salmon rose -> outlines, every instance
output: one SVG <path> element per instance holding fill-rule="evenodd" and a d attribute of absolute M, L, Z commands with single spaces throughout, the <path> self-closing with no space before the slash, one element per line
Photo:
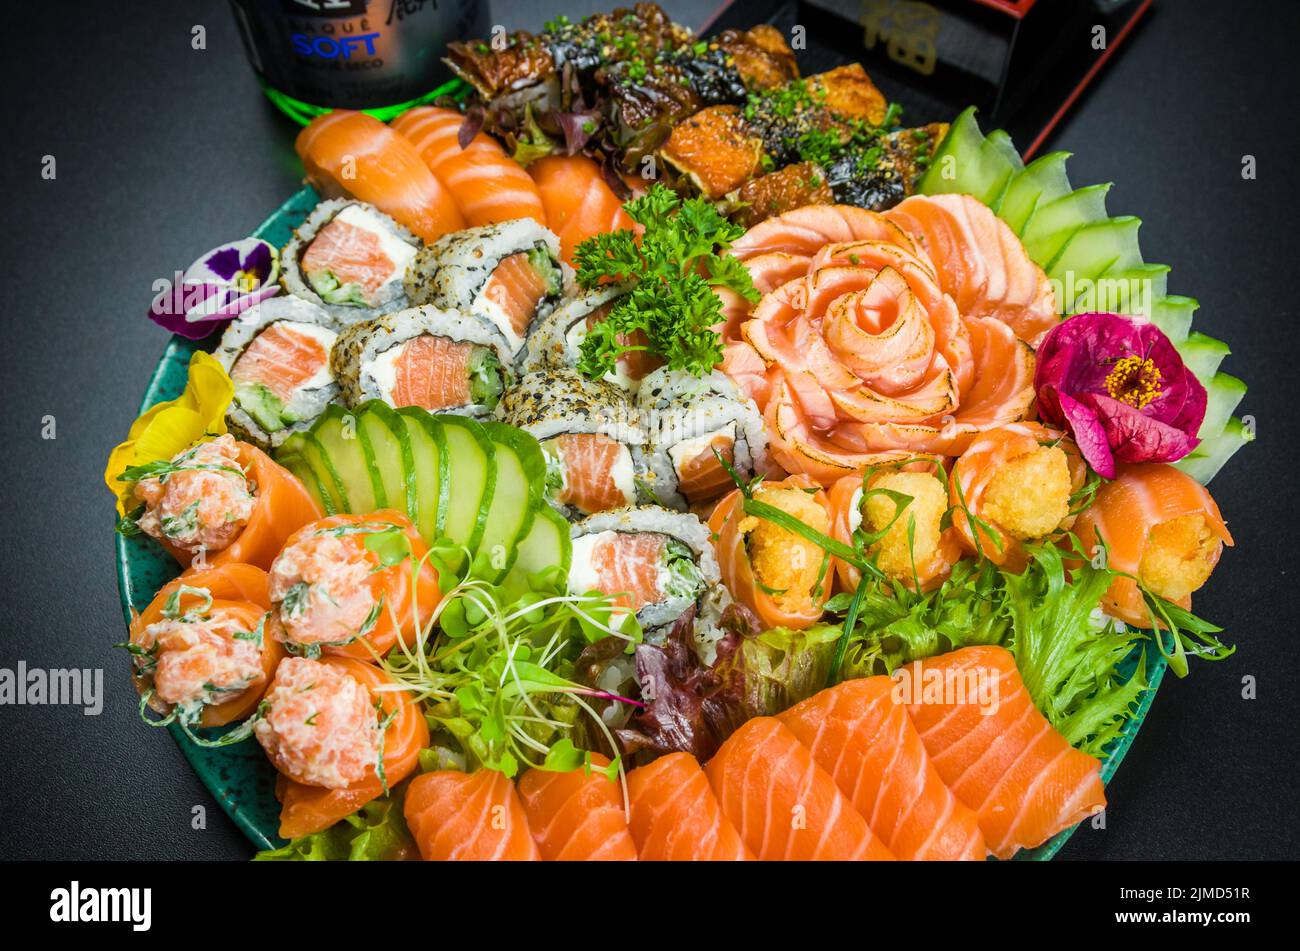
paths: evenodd
<path fill-rule="evenodd" d="M 962 310 L 944 285 L 971 285 L 975 268 L 968 260 L 959 282 L 941 274 L 925 249 L 926 233 L 905 231 L 906 225 L 923 219 L 926 209 L 910 199 L 898 207 L 899 219 L 848 206 L 809 206 L 763 222 L 734 244 L 731 252 L 745 262 L 762 297 L 750 313 L 740 314 L 740 302 L 724 299 L 724 315 L 728 321 L 723 369 L 763 408 L 773 457 L 790 472 L 804 472 L 825 484 L 870 466 L 919 454 L 959 455 L 980 432 L 1025 418 L 1033 398 L 1034 355 L 1025 339 L 1051 312 L 1051 288 L 1018 244 L 988 238 L 976 228 L 958 230 L 971 243 L 961 252 L 984 269 L 983 291 L 962 293 L 969 309 Z M 943 249 L 948 256 L 958 253 L 953 239 Z M 1026 280 L 1012 276 L 1031 268 Z M 1007 317 L 1025 317 L 1021 327 Z"/>

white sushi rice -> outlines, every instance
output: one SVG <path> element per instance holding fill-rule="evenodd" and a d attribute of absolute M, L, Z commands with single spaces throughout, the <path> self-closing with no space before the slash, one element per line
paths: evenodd
<path fill-rule="evenodd" d="M 496 327 L 508 344 L 512 360 L 524 347 L 525 337 L 516 333 L 508 316 L 487 290 L 488 281 L 502 260 L 516 253 L 544 249 L 560 277 L 557 289 L 540 302 L 532 322 L 544 320 L 559 303 L 572 284 L 572 270 L 561 261 L 558 236 L 531 219 L 524 218 L 448 234 L 424 248 L 411 264 L 404 282 L 407 296 L 412 303 L 433 305 L 486 319 Z"/>
<path fill-rule="evenodd" d="M 422 243 L 417 236 L 372 205 L 351 199 L 335 199 L 320 203 L 306 218 L 281 254 L 282 271 L 281 283 L 286 292 L 320 307 L 328 312 L 343 326 L 406 308 L 408 303 L 403 280 Z M 322 229 L 336 219 L 374 234 L 384 252 L 395 264 L 394 274 L 375 292 L 373 303 L 369 306 L 330 303 L 321 298 L 301 270 L 302 258 Z"/>
<path fill-rule="evenodd" d="M 340 334 L 331 354 L 331 363 L 349 407 L 371 399 L 380 399 L 392 404 L 392 392 L 395 380 L 394 365 L 402 347 L 407 341 L 426 334 L 492 348 L 506 373 L 510 364 L 510 352 L 507 344 L 495 327 L 485 320 L 426 305 L 384 315 L 349 327 Z M 477 417 L 488 416 L 492 409 L 476 403 L 440 411 Z"/>
<path fill-rule="evenodd" d="M 330 352 L 338 336 L 338 323 L 332 315 L 307 301 L 291 296 L 276 296 L 248 309 L 228 325 L 213 356 L 229 375 L 240 357 L 258 335 L 273 324 L 285 323 L 317 340 Z M 232 400 L 226 414 L 227 424 L 239 437 L 264 449 L 278 447 L 293 433 L 310 427 L 330 403 L 339 397 L 340 389 L 328 360 L 326 365 L 298 388 L 287 409 L 296 417 L 296 421 L 279 430 L 268 432 L 241 406 L 238 398 Z"/>

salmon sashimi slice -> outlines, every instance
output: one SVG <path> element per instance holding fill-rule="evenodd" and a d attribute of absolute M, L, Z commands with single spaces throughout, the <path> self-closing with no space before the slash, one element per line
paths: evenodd
<path fill-rule="evenodd" d="M 678 490 L 691 503 L 710 501 L 721 495 L 734 484 L 718 455 L 729 465 L 734 465 L 735 436 L 717 433 L 711 440 L 708 448 L 685 460 L 677 468 Z"/>
<path fill-rule="evenodd" d="M 1058 321 L 1058 310 L 1053 290 L 1043 270 L 1031 260 L 1017 236 L 991 209 L 973 197 L 956 193 L 930 196 L 911 196 L 884 214 L 919 241 L 934 264 L 943 290 L 953 297 L 962 315 L 996 318 L 1008 324 L 1020 339 L 1033 344 Z"/>
<path fill-rule="evenodd" d="M 336 668 L 357 680 L 367 688 L 380 708 L 378 714 L 383 721 L 392 718 L 384 734 L 383 755 L 384 777 L 382 782 L 371 766 L 365 779 L 346 787 L 334 789 L 300 783 L 282 774 L 277 777 L 276 794 L 281 804 L 280 836 L 291 839 L 321 831 L 350 815 L 384 793 L 385 782 L 390 787 L 405 780 L 417 767 L 419 751 L 430 744 L 429 731 L 421 709 L 409 692 L 390 689 L 395 683 L 386 672 L 374 664 L 348 657 L 324 657 L 321 662 Z"/>
<path fill-rule="evenodd" d="M 415 148 L 433 173 L 440 177 L 442 167 L 447 161 L 461 155 L 483 155 L 504 156 L 504 151 L 497 141 L 484 133 L 478 132 L 462 150 L 459 137 L 466 117 L 458 111 L 428 106 L 420 106 L 407 111 L 392 121 L 390 128 L 408 140 Z"/>
<path fill-rule="evenodd" d="M 563 259 L 574 267 L 573 252 L 580 243 L 595 234 L 626 229 L 641 230 L 624 210 L 618 198 L 605 181 L 596 162 L 584 156 L 550 155 L 529 164 L 528 172 L 538 187 L 549 227 L 560 239 Z"/>
<path fill-rule="evenodd" d="M 1011 653 L 1001 647 L 983 646 L 965 648 L 909 665 L 894 673 L 912 720 L 939 775 L 958 798 L 976 812 L 990 853 L 1007 859 L 1020 849 L 1036 847 L 1057 833 L 1104 809 L 1106 803 L 1099 761 L 1071 747 L 1036 708 L 1024 686 Z"/>
<path fill-rule="evenodd" d="M 662 600 L 665 596 L 660 584 L 660 566 L 667 544 L 666 536 L 654 533 L 630 533 L 609 531 L 595 536 L 590 558 L 590 564 L 603 592 L 612 596 L 615 603 L 634 612 Z"/>
<path fill-rule="evenodd" d="M 531 261 L 529 252 L 518 252 L 502 259 L 484 286 L 483 295 L 505 313 L 516 337 L 523 337 L 538 308 L 548 291 L 548 282 Z"/>
<path fill-rule="evenodd" d="M 777 253 L 810 261 L 817 252 L 828 244 L 867 241 L 894 243 L 914 251 L 917 245 L 901 228 L 877 213 L 850 205 L 816 205 L 800 208 L 761 222 L 732 244 L 729 253 L 742 261 L 747 261 L 759 255 Z"/>
<path fill-rule="evenodd" d="M 759 717 L 749 720 L 724 742 L 704 769 L 724 814 L 733 822 L 748 847 L 759 860 L 887 860 L 895 858 L 837 786 L 835 780 L 821 768 L 791 730 L 773 717 Z"/>
<path fill-rule="evenodd" d="M 693 756 L 683 752 L 674 752 L 634 770 L 627 776 L 630 811 L 629 829 L 642 861 L 734 861 L 754 858 L 730 820 L 724 815 L 705 774 Z"/>
<path fill-rule="evenodd" d="M 540 860 L 541 856 L 529 827 L 528 820 L 513 783 L 501 771 L 481 769 L 473 774 L 453 771 L 430 772 L 415 777 L 407 787 L 403 815 L 425 861 L 468 860 Z"/>
<path fill-rule="evenodd" d="M 1215 568 L 1223 547 L 1235 544 L 1216 503 L 1205 487 L 1176 468 L 1159 462 L 1119 466 L 1115 479 L 1101 485 L 1090 507 L 1081 513 L 1074 527 L 1084 551 L 1092 555 L 1104 541 L 1108 552 L 1108 566 L 1131 577 L 1116 577 L 1102 600 L 1106 613 L 1140 627 L 1150 627 L 1153 622 L 1141 591 L 1133 577 L 1140 577 L 1149 585 L 1151 580 L 1143 575 L 1144 561 L 1155 530 L 1164 525 L 1199 515 L 1210 549 L 1196 554 L 1205 561 L 1203 572 Z M 1190 611 L 1191 593 L 1175 599 L 1175 603 Z"/>
<path fill-rule="evenodd" d="M 409 141 L 382 122 L 363 112 L 336 110 L 317 117 L 296 137 L 295 148 L 303 162 L 308 180 L 325 198 L 349 196 L 372 204 L 429 242 L 465 227 L 465 221 L 449 190 L 433 173 Z"/>
<path fill-rule="evenodd" d="M 416 406 L 433 411 L 462 406 L 472 402 L 469 366 L 474 348 L 472 343 L 456 341 L 436 335 L 424 334 L 406 341 L 394 364 L 395 374 L 391 400 L 395 406 Z"/>
<path fill-rule="evenodd" d="M 259 384 L 266 387 L 283 403 L 287 405 L 301 386 L 329 366 L 329 351 L 320 339 L 296 327 L 290 322 L 278 321 L 265 328 L 257 335 L 232 366 L 230 375 L 233 382 Z"/>
<path fill-rule="evenodd" d="M 379 236 L 373 232 L 335 218 L 320 230 L 301 259 L 301 269 L 308 278 L 327 272 L 334 275 L 340 285 L 354 284 L 360 287 L 367 303 L 373 302 L 375 292 L 393 277 L 395 263 L 383 249 Z"/>
<path fill-rule="evenodd" d="M 518 794 L 541 857 L 546 860 L 583 860 L 628 861 L 637 859 L 637 848 L 629 831 L 620 782 L 607 777 L 603 771 L 611 761 L 598 754 L 592 754 L 592 767 L 565 772 L 531 769 L 519 779 Z"/>
<path fill-rule="evenodd" d="M 563 434 L 548 443 L 557 451 L 564 473 L 564 484 L 555 497 L 557 501 L 574 507 L 587 514 L 608 510 L 630 504 L 632 499 L 618 483 L 614 475 L 616 467 L 622 465 L 630 471 L 631 459 L 627 446 L 603 434 Z"/>
<path fill-rule="evenodd" d="M 825 690 L 787 710 L 778 717 L 809 750 L 899 860 L 977 860 L 985 858 L 986 848 L 975 813 L 952 794 L 935 769 L 904 707 L 891 697 L 894 683 L 884 676 L 853 680 Z"/>

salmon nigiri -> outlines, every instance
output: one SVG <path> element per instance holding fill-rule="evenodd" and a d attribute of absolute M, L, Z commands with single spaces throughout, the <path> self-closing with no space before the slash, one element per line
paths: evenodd
<path fill-rule="evenodd" d="M 531 218 L 546 227 L 546 216 L 538 188 L 528 173 L 493 140 L 480 132 L 463 150 L 459 143 L 459 130 L 464 117 L 457 111 L 420 106 L 393 122 L 393 129 L 410 140 L 432 172 L 450 191 L 468 226 L 475 227 L 523 218 Z"/>
<path fill-rule="evenodd" d="M 588 157 L 552 155 L 537 160 L 529 166 L 528 172 L 538 187 L 549 227 L 559 236 L 564 260 L 573 266 L 573 252 L 580 243 L 595 234 L 636 227 L 603 177 L 598 164 Z"/>
<path fill-rule="evenodd" d="M 519 779 L 518 794 L 542 858 L 548 860 L 589 860 L 624 861 L 637 859 L 637 849 L 629 831 L 618 780 L 609 778 L 603 771 L 611 761 L 598 754 L 592 754 L 592 769 L 580 768 L 566 773 L 532 768 Z"/>
<path fill-rule="evenodd" d="M 728 861 L 754 859 L 730 820 L 724 815 L 705 774 L 691 753 L 674 752 L 634 770 L 628 776 L 630 811 L 629 827 L 641 860 L 659 861 L 680 860 Z"/>
<path fill-rule="evenodd" d="M 448 188 L 432 173 L 414 147 L 402 136 L 374 117 L 360 112 L 338 110 L 316 117 L 298 136 L 295 145 L 311 184 L 325 197 L 349 196 L 372 204 L 428 241 L 465 227 L 465 221 Z"/>
<path fill-rule="evenodd" d="M 1134 576 L 1155 594 L 1190 610 L 1192 593 L 1204 584 L 1218 562 L 1223 546 L 1234 544 L 1217 505 L 1205 487 L 1186 474 L 1166 464 L 1146 463 L 1120 467 L 1115 479 L 1101 486 L 1091 506 L 1080 515 L 1075 529 L 1085 552 L 1091 556 L 1103 540 L 1108 549 L 1108 566 L 1131 577 L 1116 577 L 1103 599 L 1103 608 L 1111 615 L 1138 626 L 1148 627 L 1153 623 Z"/>
<path fill-rule="evenodd" d="M 1009 651 L 999 647 L 977 645 L 902 667 L 894 676 L 908 703 L 908 711 L 940 776 L 958 798 L 975 811 L 990 852 L 999 858 L 1008 858 L 1019 849 L 1034 847 L 1106 806 L 1099 761 L 1071 747 L 1034 706 Z"/>
<path fill-rule="evenodd" d="M 976 860 L 985 858 L 985 843 L 974 812 L 953 795 L 930 762 L 924 746 L 904 708 L 892 700 L 893 681 L 881 676 L 848 681 L 810 697 L 778 717 L 802 742 L 898 858 L 910 860 Z"/>
<path fill-rule="evenodd" d="M 834 779 L 815 763 L 812 755 L 791 730 L 773 717 L 757 717 L 747 722 L 724 742 L 705 770 L 725 815 L 734 822 L 746 844 L 760 860 L 887 860 L 895 858 L 839 789 Z"/>
<path fill-rule="evenodd" d="M 513 783 L 501 771 L 481 769 L 472 774 L 455 771 L 441 771 L 422 774 L 411 781 L 406 793 L 404 815 L 423 859 L 427 861 L 463 860 L 537 860 L 541 858 Z"/>

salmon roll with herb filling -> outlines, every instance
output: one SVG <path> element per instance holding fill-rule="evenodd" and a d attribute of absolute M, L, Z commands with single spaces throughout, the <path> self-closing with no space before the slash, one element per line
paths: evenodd
<path fill-rule="evenodd" d="M 409 645 L 428 621 L 440 599 L 436 573 L 425 557 L 427 548 L 407 517 L 394 510 L 382 510 L 366 515 L 334 515 L 309 524 L 291 536 L 271 567 L 269 592 L 280 624 L 276 631 L 290 652 L 313 658 L 325 653 L 369 660 L 387 653 L 400 638 Z"/>
<path fill-rule="evenodd" d="M 520 358 L 521 372 L 530 372 L 547 367 L 577 367 L 582 359 L 582 346 L 588 335 L 610 312 L 627 292 L 626 285 L 611 284 L 579 293 L 568 299 L 543 319 L 534 324 Z M 614 370 L 604 376 L 603 380 L 617 386 L 630 394 L 636 393 L 645 377 L 663 364 L 661 358 L 644 350 L 628 350 L 617 357 Z M 618 336 L 619 344 L 626 346 L 646 346 L 644 331 L 637 330 L 632 334 Z"/>
<path fill-rule="evenodd" d="M 595 514 L 571 525 L 572 555 L 568 586 L 575 593 L 598 591 L 613 598 L 619 609 L 634 613 L 651 643 L 661 643 L 669 628 L 688 611 L 695 611 L 694 630 L 697 646 L 704 652 L 722 636 L 717 620 L 732 598 L 723 586 L 707 528 L 696 517 L 651 505 Z"/>
<path fill-rule="evenodd" d="M 126 647 L 133 659 L 133 680 L 145 706 L 188 729 L 192 727 L 218 727 L 243 719 L 256 709 L 285 651 L 273 633 L 276 622 L 271 609 L 267 575 L 262 569 L 246 564 L 230 564 L 208 570 L 188 573 L 164 586 L 146 608 L 132 621 Z"/>
<path fill-rule="evenodd" d="M 235 383 L 234 397 L 225 416 L 230 429 L 242 438 L 266 450 L 278 446 L 294 432 L 308 428 L 340 394 L 329 356 L 337 337 L 338 322 L 328 313 L 311 302 L 295 297 L 275 297 L 245 311 L 227 327 L 213 356 Z"/>
<path fill-rule="evenodd" d="M 369 399 L 379 399 L 393 407 L 416 406 L 430 411 L 481 418 L 490 415 L 510 381 L 512 356 L 508 343 L 489 321 L 427 305 L 387 314 L 349 327 L 341 333 L 330 357 L 348 406 L 355 406 Z"/>
<path fill-rule="evenodd" d="M 342 199 L 321 202 L 308 216 L 281 253 L 281 284 L 286 292 L 323 308 L 343 326 L 408 306 L 402 278 L 421 245 L 420 238 L 373 206 L 359 201 Z"/>
<path fill-rule="evenodd" d="M 561 261 L 557 236 L 532 219 L 525 218 L 461 231 L 447 235 L 424 248 L 410 265 L 405 281 L 406 294 L 414 304 L 428 304 L 485 320 L 497 329 L 507 343 L 512 362 L 522 348 L 530 326 L 556 308 L 572 279 L 571 272 Z"/>
<path fill-rule="evenodd" d="M 321 831 L 353 813 L 409 776 L 418 764 L 418 752 L 429 744 L 429 732 L 419 706 L 406 691 L 386 689 L 397 685 L 381 668 L 348 657 L 328 657 L 317 660 L 287 656 L 279 665 L 252 731 L 279 773 L 275 792 L 281 803 L 280 836 L 291 839 Z"/>
<path fill-rule="evenodd" d="M 728 467 L 744 482 L 768 471 L 767 441 L 761 415 L 753 401 L 743 397 L 726 376 L 716 371 L 701 379 L 684 372 L 660 369 L 646 377 L 637 393 L 637 405 L 647 431 L 647 447 L 640 467 L 646 471 L 647 486 L 662 505 L 683 510 L 691 506 L 713 502 L 736 486 Z"/>
<path fill-rule="evenodd" d="M 833 559 L 814 542 L 774 522 L 744 513 L 742 492 L 736 488 L 719 503 L 708 521 L 724 582 L 735 598 L 754 611 L 766 628 L 783 627 L 801 630 L 820 620 L 826 602 L 831 596 L 834 578 Z M 830 504 L 825 492 L 807 476 L 798 474 L 779 482 L 764 482 L 752 490 L 753 500 L 773 507 L 824 536 L 829 534 L 831 517 Z"/>
<path fill-rule="evenodd" d="M 138 530 L 154 538 L 185 567 L 245 563 L 267 570 L 287 538 L 302 526 L 321 517 L 320 508 L 300 481 L 260 450 L 227 434 L 191 447 L 172 458 L 129 469 L 120 478 L 134 484 L 134 495 L 143 503 L 124 519 L 120 530 L 130 535 Z"/>
<path fill-rule="evenodd" d="M 877 468 L 862 475 L 849 475 L 835 481 L 828 493 L 832 514 L 831 535 L 844 544 L 855 546 L 855 540 L 867 541 L 866 554 L 887 578 L 913 589 L 930 590 L 944 580 L 961 553 L 954 529 L 943 526 L 948 503 L 943 479 L 935 472 Z M 845 591 L 855 591 L 862 577 L 857 567 L 836 558 L 836 573 Z"/>
<path fill-rule="evenodd" d="M 637 499 L 635 457 L 643 438 L 632 407 L 622 390 L 602 381 L 591 380 L 571 369 L 551 369 L 528 374 L 508 391 L 497 408 L 497 416 L 502 422 L 518 427 L 539 440 L 547 462 L 546 490 L 548 499 L 564 516 L 573 518 L 632 505 Z"/>

